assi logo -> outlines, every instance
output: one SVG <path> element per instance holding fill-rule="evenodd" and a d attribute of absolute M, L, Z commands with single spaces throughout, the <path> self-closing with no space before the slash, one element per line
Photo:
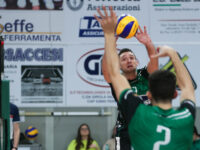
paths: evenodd
<path fill-rule="evenodd" d="M 93 16 L 86 16 L 82 18 L 81 17 L 80 22 L 79 37 L 102 37 L 104 36 L 103 31 L 100 24 L 99 23 Z"/>
<path fill-rule="evenodd" d="M 105 49 L 101 48 L 99 49 L 92 50 L 82 55 L 78 60 L 76 64 L 76 70 L 77 74 L 80 78 L 80 79 L 89 84 L 94 86 L 101 87 L 110 87 L 104 79 L 103 74 L 101 68 L 101 64 L 104 51 L 104 50 Z"/>

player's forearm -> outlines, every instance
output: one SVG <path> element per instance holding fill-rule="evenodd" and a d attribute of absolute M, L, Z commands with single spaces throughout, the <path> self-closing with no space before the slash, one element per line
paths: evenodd
<path fill-rule="evenodd" d="M 189 98 L 190 99 L 195 101 L 194 94 L 194 87 L 193 87 L 191 79 L 189 74 L 186 68 L 180 59 L 176 51 L 170 51 L 170 54 L 169 55 L 171 59 L 174 66 L 176 72 L 176 76 L 179 88 L 180 88 L 183 94 L 181 95 L 184 95 L 183 99 Z"/>
<path fill-rule="evenodd" d="M 155 47 L 151 40 L 145 44 L 145 46 L 147 50 L 148 55 L 150 58 L 151 55 L 156 53 Z"/>
<path fill-rule="evenodd" d="M 104 53 L 102 60 L 102 64 L 101 68 L 102 66 L 102 71 L 104 78 L 108 84 L 109 83 L 111 82 L 109 77 L 107 65 L 106 60 L 106 54 Z"/>
<path fill-rule="evenodd" d="M 191 80 L 187 70 L 184 65 L 181 61 L 177 53 L 175 52 L 177 51 L 171 51 L 169 54 L 175 69 L 176 73 L 177 81 L 180 89 L 182 89 L 186 87 L 188 87 L 193 88 Z"/>
<path fill-rule="evenodd" d="M 108 75 L 109 73 L 110 78 L 118 73 L 120 73 L 119 63 L 117 62 L 119 62 L 118 58 L 119 60 L 118 55 L 116 49 L 116 42 L 115 44 L 116 40 L 114 34 L 114 33 L 112 34 L 108 34 L 104 35 L 105 37 L 105 55 L 107 67 Z"/>
<path fill-rule="evenodd" d="M 17 148 L 19 143 L 20 135 L 20 129 L 16 129 L 18 130 L 14 131 L 14 138 L 13 143 L 13 147 L 16 147 Z"/>
<path fill-rule="evenodd" d="M 149 41 L 145 44 L 145 46 L 150 60 L 148 66 L 148 72 L 151 73 L 155 71 L 156 70 L 158 70 L 158 58 L 152 58 L 149 56 L 156 54 L 156 50 L 154 45 L 153 44 L 151 40 Z"/>

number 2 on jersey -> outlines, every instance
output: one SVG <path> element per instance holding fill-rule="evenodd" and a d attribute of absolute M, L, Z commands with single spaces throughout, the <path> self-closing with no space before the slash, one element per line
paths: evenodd
<path fill-rule="evenodd" d="M 171 133 L 170 129 L 161 125 L 158 125 L 157 128 L 156 132 L 157 130 L 158 133 L 162 133 L 160 132 L 165 131 L 165 137 L 164 141 L 158 141 L 154 143 L 153 150 L 159 150 L 160 146 L 163 145 L 167 145 L 170 141 Z"/>

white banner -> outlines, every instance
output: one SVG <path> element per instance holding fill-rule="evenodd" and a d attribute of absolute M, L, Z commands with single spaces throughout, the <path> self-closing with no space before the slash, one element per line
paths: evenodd
<path fill-rule="evenodd" d="M 24 4 L 13 1 L 11 2 L 3 0 L 0 4 L 0 25 L 5 26 L 2 35 L 5 40 L 5 79 L 10 80 L 10 87 L 11 101 L 21 106 L 33 106 L 37 107 L 42 106 L 48 107 L 61 106 L 80 107 L 92 106 L 90 107 L 117 106 L 111 95 L 109 86 L 104 80 L 101 70 L 101 61 L 103 52 L 104 42 L 103 34 L 101 26 L 94 18 L 94 14 L 97 14 L 96 8 L 104 6 L 112 6 L 117 15 L 128 14 L 135 16 L 143 29 L 144 24 L 154 43 L 174 44 L 171 46 L 177 48 L 193 79 L 194 86 L 198 89 L 200 77 L 197 72 L 199 51 L 198 51 L 200 35 L 200 21 L 199 17 L 200 5 L 200 1 L 196 0 L 153 0 L 149 1 L 141 0 L 79 0 L 33 1 L 28 0 Z M 140 45 L 134 37 L 127 40 L 119 38 L 118 43 L 119 48 L 127 47 L 133 49 L 140 62 L 139 69 L 148 63 L 148 57 L 144 46 Z M 168 59 L 160 59 L 160 69 L 168 63 Z M 197 99 L 200 99 L 200 94 L 196 92 Z M 178 107 L 178 101 L 174 101 L 174 105 Z M 199 107 L 200 102 L 196 101 Z"/>
<path fill-rule="evenodd" d="M 35 46 L 31 48 L 28 46 L 18 46 L 19 47 L 5 46 L 5 79 L 10 81 L 10 100 L 21 106 L 54 106 L 85 107 L 91 106 L 92 107 L 98 107 L 116 106 L 116 104 L 112 97 L 109 85 L 104 80 L 101 70 L 101 61 L 104 50 L 101 45 L 83 45 L 73 45 L 65 47 L 53 46 L 55 47 L 43 46 Z M 198 48 L 200 45 L 184 45 L 184 47 L 180 45 L 171 45 L 178 51 L 183 62 L 186 66 L 192 78 L 196 93 L 196 99 L 200 98 L 199 92 L 197 92 L 199 86 L 200 80 L 198 73 L 198 55 L 199 53 Z M 144 67 L 149 61 L 145 47 L 141 45 L 122 45 L 118 44 L 118 48 L 124 48 L 124 47 L 133 49 L 140 63 L 138 68 Z M 164 59 L 160 59 L 159 62 L 160 69 L 164 69 L 173 70 L 173 66 L 166 67 L 169 62 L 168 58 Z M 180 101 L 176 100 L 174 102 L 174 106 L 178 106 Z M 200 105 L 199 100 L 196 105 Z"/>
<path fill-rule="evenodd" d="M 4 29 L 2 35 L 5 41 L 5 43 L 10 44 L 45 44 L 49 43 L 52 44 L 57 44 L 61 43 L 66 42 L 63 33 L 65 26 L 64 27 L 63 11 L 30 11 L 26 10 L 20 11 L 15 11 L 1 10 L 0 19 L 0 24 L 4 26 Z"/>
<path fill-rule="evenodd" d="M 148 14 L 149 8 L 148 9 L 149 5 L 148 6 L 149 1 L 139 0 L 106 0 L 91 0 L 93 1 L 88 0 L 82 1 L 84 0 L 77 1 L 74 4 L 72 0 L 71 1 L 67 1 L 67 3 L 63 5 L 65 14 L 65 29 L 66 41 L 70 42 L 71 44 L 76 43 L 102 43 L 102 45 L 104 41 L 103 36 L 103 32 L 101 27 L 97 20 L 94 18 L 94 14 L 98 15 L 96 9 L 97 8 L 102 8 L 103 4 L 105 6 L 112 6 L 114 10 L 117 14 L 118 16 L 122 14 L 129 14 L 136 17 L 138 20 L 139 24 L 143 27 L 144 25 L 149 26 L 149 12 Z M 130 42 L 134 39 L 128 40 L 127 38 L 126 42 Z M 121 41 L 121 39 L 118 40 Z"/>
<path fill-rule="evenodd" d="M 75 45 L 67 47 L 67 53 L 65 53 L 67 57 L 65 60 L 68 60 L 65 63 L 67 70 L 67 89 L 66 93 L 67 97 L 67 106 L 79 106 L 83 107 L 94 106 L 102 106 L 106 107 L 111 106 L 116 106 L 116 103 L 111 95 L 111 91 L 109 86 L 104 79 L 101 70 L 101 64 L 102 58 L 104 51 L 103 45 L 84 45 L 84 47 L 81 45 Z M 148 57 L 144 46 L 138 45 L 126 45 L 126 49 L 128 47 L 134 50 L 136 56 L 138 56 L 140 63 L 139 67 L 144 67 L 148 62 Z M 119 48 L 124 48 L 124 45 L 119 45 Z"/>
<path fill-rule="evenodd" d="M 101 70 L 101 63 L 103 52 L 104 52 L 102 46 L 86 45 L 84 47 L 81 45 L 74 46 L 76 45 L 72 46 L 69 46 L 67 52 L 65 62 L 67 71 L 67 87 L 66 92 L 67 98 L 66 96 L 67 101 L 66 102 L 67 106 L 78 106 L 82 107 L 99 106 L 97 107 L 104 106 L 115 106 L 116 104 L 111 94 L 111 92 L 109 86 L 104 79 Z"/>
<path fill-rule="evenodd" d="M 14 102 L 20 106 L 63 106 L 65 103 L 63 99 L 65 95 L 64 90 L 64 83 L 65 81 L 63 77 L 64 75 L 63 58 L 64 52 L 64 48 L 59 46 L 50 46 L 46 45 L 38 46 L 25 46 L 17 45 L 15 46 L 5 46 L 5 70 L 4 79 L 10 81 L 10 101 Z"/>
<path fill-rule="evenodd" d="M 166 42 L 164 43 L 171 42 L 175 43 L 182 42 L 199 42 L 200 36 L 200 16 L 199 18 L 200 10 L 200 1 L 196 0 L 185 0 L 181 1 L 177 0 L 153 0 L 150 9 L 151 7 L 150 15 L 151 13 L 150 22 L 151 26 L 151 30 L 150 30 L 153 41 L 160 42 Z"/>

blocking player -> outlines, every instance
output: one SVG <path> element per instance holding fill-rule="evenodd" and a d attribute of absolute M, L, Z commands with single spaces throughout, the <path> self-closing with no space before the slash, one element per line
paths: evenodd
<path fill-rule="evenodd" d="M 149 57 L 149 63 L 145 67 L 138 69 L 137 67 L 139 63 L 138 59 L 137 59 L 135 54 L 133 53 L 131 49 L 125 48 L 121 49 L 118 55 L 119 55 L 119 60 L 120 68 L 122 72 L 122 75 L 124 75 L 128 81 L 131 87 L 135 94 L 139 95 L 142 99 L 142 100 L 145 104 L 149 104 L 150 103 L 146 95 L 146 93 L 148 90 L 148 76 L 153 72 L 158 69 L 158 59 L 156 58 L 152 58 L 149 56 L 156 53 L 155 48 L 147 32 L 146 27 L 145 25 L 144 28 L 144 32 L 139 25 L 139 29 L 137 32 L 136 36 L 135 36 L 138 41 L 145 46 Z M 119 111 L 116 124 L 117 128 L 117 132 L 116 137 L 118 139 L 116 142 L 118 148 L 120 145 L 120 149 L 125 150 L 130 150 L 131 148 L 131 144 L 130 139 L 128 133 L 128 126 L 120 109 L 120 105 L 118 103 L 110 78 L 108 74 L 107 63 L 106 64 L 105 54 L 104 54 L 102 62 L 102 69 L 104 77 L 104 78 L 109 84 L 111 88 L 112 94 L 114 98 L 118 105 L 118 111 Z"/>
<path fill-rule="evenodd" d="M 120 73 L 119 60 L 118 55 L 116 50 L 115 29 L 117 22 L 117 16 L 110 6 L 110 16 L 103 6 L 104 16 L 98 8 L 97 10 L 101 18 L 95 17 L 99 22 L 103 28 L 105 41 L 105 56 L 107 64 L 108 72 L 111 82 L 113 86 L 122 111 L 128 124 L 128 129 L 132 147 L 136 150 L 145 150 L 149 149 L 158 150 L 173 150 L 177 149 L 182 150 L 187 150 L 191 147 L 192 141 L 193 129 L 195 117 L 195 101 L 194 90 L 191 79 L 187 70 L 179 58 L 176 52 L 173 48 L 166 46 L 162 46 L 158 48 L 161 51 L 157 54 L 150 57 L 155 58 L 169 56 L 175 68 L 176 76 L 172 73 L 168 71 L 160 70 L 156 71 L 149 76 L 149 91 L 147 94 L 151 101 L 153 106 L 145 105 L 141 102 L 139 97 L 134 94 L 126 78 Z M 180 97 L 180 105 L 179 109 L 172 109 L 172 99 L 177 95 L 176 90 L 176 81 L 181 90 Z"/>

